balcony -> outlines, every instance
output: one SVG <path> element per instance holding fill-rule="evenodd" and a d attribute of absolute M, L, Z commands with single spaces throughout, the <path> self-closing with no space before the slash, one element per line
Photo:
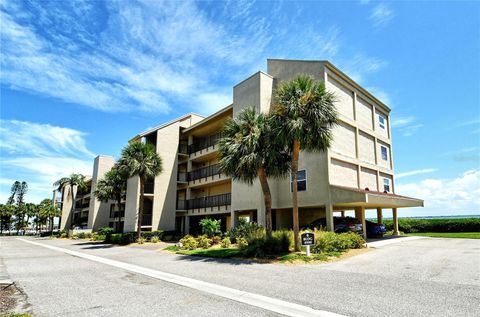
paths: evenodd
<path fill-rule="evenodd" d="M 143 214 L 142 221 L 142 226 L 152 226 L 152 215 L 151 213 L 149 214 Z"/>
<path fill-rule="evenodd" d="M 186 172 L 178 172 L 177 177 L 177 181 L 180 182 L 186 182 L 184 183 L 188 182 L 188 173 Z"/>
<path fill-rule="evenodd" d="M 177 200 L 177 203 L 176 210 L 187 210 L 187 200 Z"/>
<path fill-rule="evenodd" d="M 211 176 L 218 175 L 220 174 L 220 170 L 218 165 L 216 163 L 215 165 L 211 165 L 206 167 L 201 168 L 188 172 L 188 181 L 193 181 Z"/>
<path fill-rule="evenodd" d="M 147 194 L 154 194 L 154 183 L 152 182 L 146 182 L 144 185 L 144 193 Z"/>
<path fill-rule="evenodd" d="M 188 209 L 194 209 L 214 207 L 218 207 L 231 205 L 231 192 L 226 194 L 217 195 L 213 196 L 209 196 L 198 198 L 188 200 L 188 201 L 187 205 Z"/>
<path fill-rule="evenodd" d="M 178 147 L 178 154 L 188 155 L 189 153 L 189 147 L 187 143 L 180 143 Z"/>
<path fill-rule="evenodd" d="M 125 211 L 123 210 L 119 211 L 110 211 L 110 218 L 120 218 L 125 216 Z"/>
<path fill-rule="evenodd" d="M 201 138 L 195 140 L 194 143 L 189 145 L 188 148 L 188 153 L 191 154 L 213 146 L 214 148 L 217 142 L 221 137 L 221 135 L 222 134 L 218 133 L 216 134 Z"/>

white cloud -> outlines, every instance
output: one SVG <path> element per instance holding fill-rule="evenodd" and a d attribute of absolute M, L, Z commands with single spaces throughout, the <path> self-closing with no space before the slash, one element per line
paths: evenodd
<path fill-rule="evenodd" d="M 419 182 L 397 184 L 395 190 L 397 194 L 423 199 L 425 202 L 425 208 L 421 210 L 416 209 L 420 213 L 424 214 L 439 215 L 470 214 L 480 214 L 480 170 L 470 170 L 457 177 L 452 179 L 441 179 L 431 178 L 425 179 Z"/>
<path fill-rule="evenodd" d="M 232 98 L 230 94 L 218 93 L 204 93 L 197 96 L 198 104 L 199 107 L 197 111 L 200 114 L 209 115 L 231 104 L 232 102 Z"/>
<path fill-rule="evenodd" d="M 397 117 L 392 119 L 392 128 L 393 128 L 399 131 L 402 135 L 403 136 L 408 137 L 414 135 L 417 131 L 417 130 L 421 128 L 425 125 L 421 123 L 418 123 L 416 118 L 413 116 L 409 116 L 405 117 Z"/>
<path fill-rule="evenodd" d="M 2 157 L 0 187 L 0 202 L 5 201 L 9 194 L 10 188 L 15 180 L 27 181 L 29 188 L 25 200 L 32 202 L 39 202 L 45 198 L 51 197 L 54 182 L 60 178 L 75 173 L 87 175 L 92 174 L 92 161 L 94 154 L 87 148 L 85 139 L 86 133 L 69 128 L 31 122 L 12 120 L 1 120 L 0 135 L 0 148 Z"/>
<path fill-rule="evenodd" d="M 392 109 L 393 108 L 392 101 L 390 96 L 387 92 L 382 89 L 378 87 L 373 87 L 369 86 L 371 87 L 366 87 L 367 92 L 368 91 L 381 101 L 386 105 Z"/>
<path fill-rule="evenodd" d="M 405 172 L 400 173 L 396 173 L 395 176 L 396 179 L 422 174 L 429 173 L 437 171 L 437 169 L 433 168 L 429 168 L 425 169 L 422 169 Z"/>
<path fill-rule="evenodd" d="M 373 21 L 374 28 L 375 27 L 382 27 L 387 25 L 394 16 L 394 12 L 393 11 L 388 5 L 384 3 L 380 3 L 373 8 L 370 17 L 369 15 L 369 19 Z"/>
<path fill-rule="evenodd" d="M 344 70 L 351 78 L 360 83 L 364 80 L 364 76 L 370 74 L 375 73 L 385 68 L 388 64 L 387 62 L 378 58 L 369 57 L 362 53 L 358 53 L 351 58 L 340 62 L 341 66 Z"/>

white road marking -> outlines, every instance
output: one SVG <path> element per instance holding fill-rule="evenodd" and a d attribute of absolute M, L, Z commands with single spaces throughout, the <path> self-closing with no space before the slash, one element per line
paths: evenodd
<path fill-rule="evenodd" d="M 16 239 L 28 243 L 93 261 L 119 268 L 132 272 L 197 290 L 260 308 L 288 316 L 311 316 L 334 317 L 346 317 L 343 315 L 321 310 L 316 310 L 310 307 L 289 302 L 257 294 L 243 291 L 219 285 L 177 275 L 147 268 L 131 264 L 105 258 L 67 249 L 31 241 L 21 238 Z"/>
<path fill-rule="evenodd" d="M 409 236 L 407 237 L 401 237 L 388 239 L 376 241 L 374 242 L 370 242 L 367 244 L 368 248 L 379 248 L 388 245 L 400 243 L 414 240 L 423 239 L 427 237 L 419 236 Z"/>

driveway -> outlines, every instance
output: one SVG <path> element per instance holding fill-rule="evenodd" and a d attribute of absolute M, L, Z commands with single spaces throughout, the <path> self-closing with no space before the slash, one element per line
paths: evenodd
<path fill-rule="evenodd" d="M 288 302 L 322 311 L 351 316 L 477 316 L 480 297 L 480 241 L 465 239 L 443 239 L 427 238 L 403 240 L 392 244 L 380 245 L 366 253 L 337 262 L 315 265 L 258 264 L 246 261 L 211 259 L 175 255 L 137 247 L 115 247 L 83 241 L 37 239 L 32 240 L 46 245 L 55 246 L 171 274 Z M 141 313 L 173 316 L 177 315 L 206 316 L 220 315 L 241 316 L 276 315 L 274 312 L 191 289 L 125 271 L 20 241 L 14 238 L 0 238 L 0 254 L 12 279 L 21 285 L 27 293 L 34 312 L 39 316 L 64 315 L 114 315 L 120 312 L 125 316 Z"/>

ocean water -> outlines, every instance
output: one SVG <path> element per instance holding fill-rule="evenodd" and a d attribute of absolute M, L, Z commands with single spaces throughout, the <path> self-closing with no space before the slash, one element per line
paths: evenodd
<path fill-rule="evenodd" d="M 473 218 L 480 218 L 480 215 L 452 215 L 448 216 L 429 216 L 409 217 L 398 217 L 400 218 L 419 219 L 454 219 Z M 393 219 L 390 217 L 384 217 L 383 219 L 389 220 Z M 374 218 L 366 218 L 369 219 L 376 219 L 376 217 L 372 217 Z"/>

